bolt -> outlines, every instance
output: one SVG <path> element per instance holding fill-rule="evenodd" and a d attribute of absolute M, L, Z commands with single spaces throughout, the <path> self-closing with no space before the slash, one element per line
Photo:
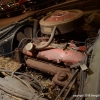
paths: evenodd
<path fill-rule="evenodd" d="M 68 77 L 67 73 L 63 72 L 60 72 L 57 77 L 58 80 L 61 81 L 66 81 L 64 80 L 68 79 Z"/>

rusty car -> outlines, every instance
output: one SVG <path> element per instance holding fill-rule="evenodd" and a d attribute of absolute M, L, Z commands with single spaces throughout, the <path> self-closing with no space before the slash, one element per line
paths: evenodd
<path fill-rule="evenodd" d="M 87 13 L 86 9 L 70 9 L 71 6 L 76 8 L 75 4 L 79 4 L 79 2 L 75 2 L 78 0 L 74 0 L 74 3 L 67 1 L 66 5 L 70 5 L 69 9 L 65 9 L 65 5 L 66 4 L 57 5 L 54 7 L 48 8 L 39 11 L 29 16 L 10 25 L 6 26 L 0 30 L 0 56 L 1 54 L 0 61 L 0 99 L 3 100 L 60 100 L 100 100 L 100 92 L 99 88 L 100 80 L 99 82 L 100 66 L 99 56 L 100 46 L 100 29 L 99 31 L 100 23 L 100 18 L 99 9 L 96 9 L 94 14 L 94 8 L 90 6 L 89 13 Z M 54 10 L 51 12 L 51 8 Z M 94 6 L 97 8 L 99 6 Z"/>

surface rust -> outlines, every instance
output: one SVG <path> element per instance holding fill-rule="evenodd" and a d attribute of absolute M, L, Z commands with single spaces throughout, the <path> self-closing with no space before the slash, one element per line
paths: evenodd
<path fill-rule="evenodd" d="M 77 14 L 72 12 L 64 11 L 58 11 L 60 12 L 56 12 L 51 16 L 49 17 L 44 21 L 49 22 L 57 22 L 66 21 L 71 19 L 75 17 L 76 17 Z"/>
<path fill-rule="evenodd" d="M 69 69 L 65 68 L 58 67 L 51 64 L 46 63 L 34 60 L 30 59 L 27 59 L 26 62 L 27 66 L 31 67 L 32 68 L 36 69 L 49 74 L 54 75 L 53 81 L 51 82 L 55 82 L 53 83 L 59 85 L 64 86 L 68 81 L 68 80 L 72 75 Z"/>

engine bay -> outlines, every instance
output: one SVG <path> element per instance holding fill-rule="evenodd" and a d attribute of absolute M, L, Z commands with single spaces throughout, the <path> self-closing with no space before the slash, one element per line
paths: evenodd
<path fill-rule="evenodd" d="M 39 19 L 31 19 L 29 20 L 33 23 L 33 27 L 29 26 L 24 28 L 23 30 L 19 29 L 16 34 L 14 38 L 13 47 L 14 50 L 12 59 L 16 62 L 22 64 L 18 67 L 14 69 L 16 70 L 14 70 L 10 68 L 1 67 L 0 70 L 3 75 L 3 79 L 2 77 L 0 83 L 2 87 L 0 87 L 1 89 L 5 91 L 9 94 L 17 97 L 18 98 L 8 99 L 7 100 L 39 100 L 85 100 L 85 93 L 84 86 L 86 83 L 85 79 L 86 81 L 87 74 L 89 71 L 89 64 L 91 60 L 92 51 L 93 49 L 93 45 L 96 41 L 98 29 L 93 28 L 88 24 L 86 23 L 87 19 L 84 18 L 84 13 L 80 10 L 58 10 L 54 12 L 46 15 Z M 11 85 L 10 80 L 12 80 L 14 84 L 10 86 Z M 5 84 L 1 83 L 4 78 Z M 7 58 L 3 57 L 2 57 L 1 61 Z M 2 66 L 5 66 L 5 62 L 4 62 Z M 16 88 L 13 86 L 15 83 L 16 87 Z M 6 89 L 8 86 L 8 92 Z M 13 66 L 12 64 L 11 67 Z M 25 88 L 27 87 L 28 89 Z M 15 89 L 17 88 L 18 90 Z M 13 88 L 13 93 L 12 91 Z"/>

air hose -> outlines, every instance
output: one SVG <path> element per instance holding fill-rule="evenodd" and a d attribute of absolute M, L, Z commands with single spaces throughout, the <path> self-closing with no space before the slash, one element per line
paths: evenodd
<path fill-rule="evenodd" d="M 50 37 L 48 41 L 45 45 L 41 46 L 36 46 L 36 49 L 39 50 L 40 50 L 46 47 L 51 44 L 51 43 L 56 32 L 56 26 L 54 26 L 53 30 Z"/>

